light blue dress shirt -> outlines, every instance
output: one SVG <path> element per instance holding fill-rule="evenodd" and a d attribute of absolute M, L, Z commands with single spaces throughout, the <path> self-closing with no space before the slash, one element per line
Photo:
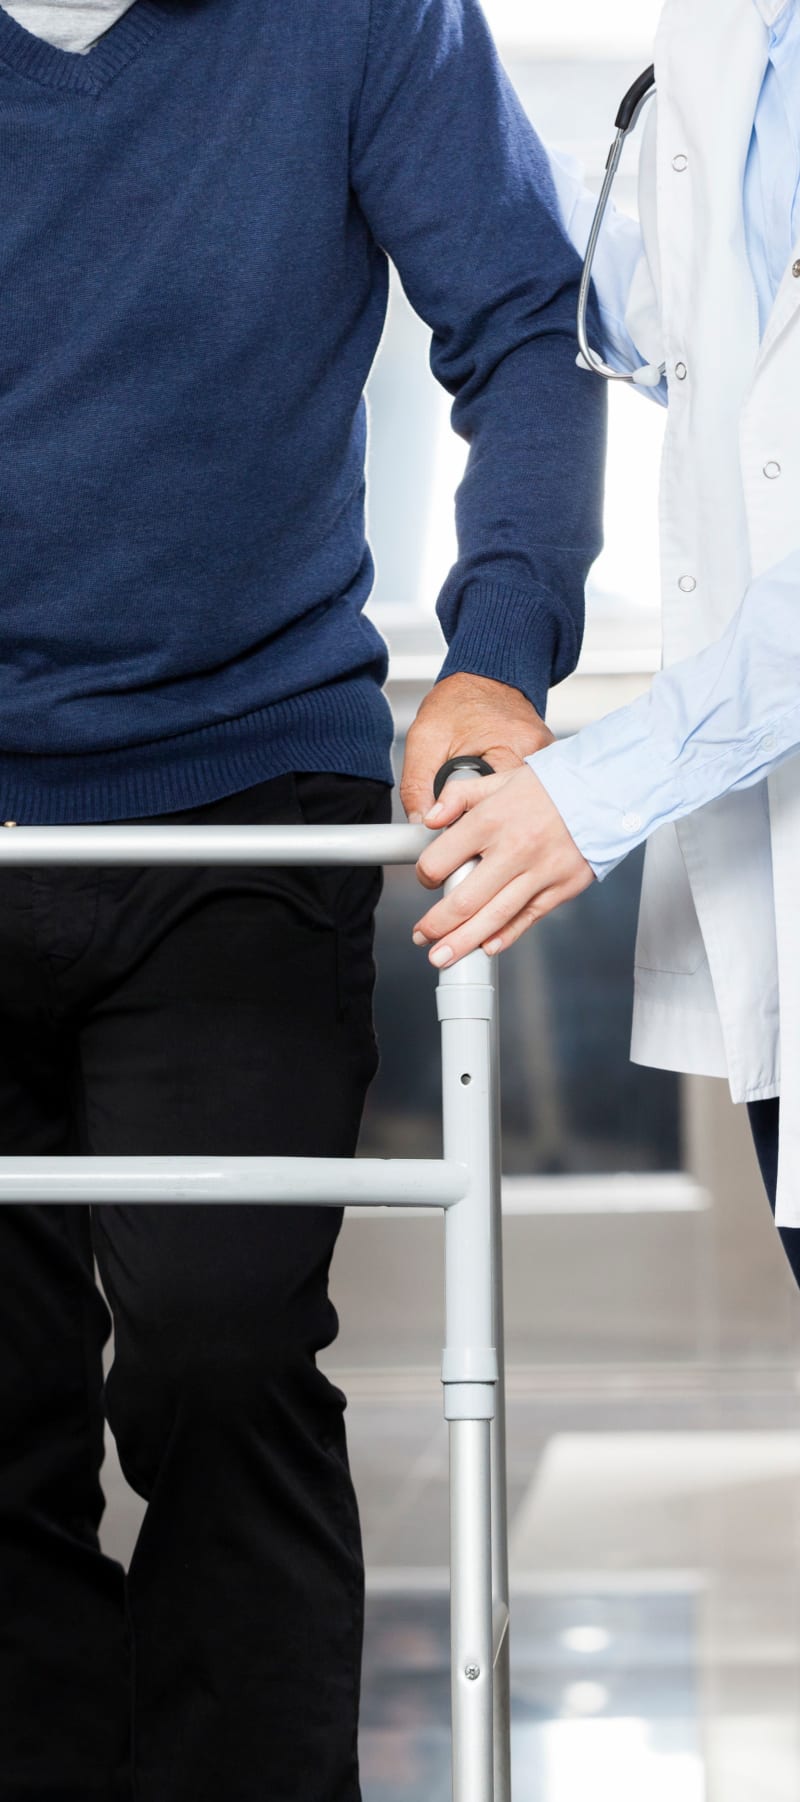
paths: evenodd
<path fill-rule="evenodd" d="M 584 857 L 600 879 L 659 826 L 678 819 L 726 793 L 755 784 L 800 748 L 800 645 L 797 640 L 797 603 L 800 590 L 800 525 L 798 521 L 798 552 L 752 585 L 724 636 L 701 653 L 658 674 L 646 696 L 528 759 L 559 810 Z M 762 335 L 800 230 L 800 0 L 788 0 L 770 24 L 775 0 L 753 0 L 769 29 L 769 61 L 758 104 L 745 175 L 744 208 L 748 253 L 757 292 Z M 638 225 L 615 213 L 601 239 L 596 267 L 605 352 L 612 366 L 628 369 L 641 359 L 624 325 L 625 300 L 641 246 Z M 582 254 L 587 240 L 595 201 L 579 185 L 568 159 L 552 156 L 553 173 L 567 231 Z M 654 397 L 667 399 L 664 384 Z"/>

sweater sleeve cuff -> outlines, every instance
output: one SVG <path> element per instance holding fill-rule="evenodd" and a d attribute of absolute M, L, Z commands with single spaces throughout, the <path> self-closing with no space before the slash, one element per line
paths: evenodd
<path fill-rule="evenodd" d="M 543 718 L 557 657 L 562 662 L 560 643 L 563 633 L 550 601 L 543 593 L 525 592 L 495 583 L 469 585 L 460 599 L 456 628 L 437 681 L 458 673 L 487 677 L 520 690 Z"/>
<path fill-rule="evenodd" d="M 572 738 L 556 742 L 526 759 L 550 796 L 581 853 L 600 881 L 609 874 L 629 853 L 659 827 L 691 810 L 681 789 L 679 768 L 659 755 L 648 728 L 648 696 L 589 725 Z"/>

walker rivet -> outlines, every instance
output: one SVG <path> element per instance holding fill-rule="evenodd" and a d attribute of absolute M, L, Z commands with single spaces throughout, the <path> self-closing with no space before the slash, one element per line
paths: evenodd
<path fill-rule="evenodd" d="M 465 1670 L 465 1675 L 469 1681 L 473 1681 L 479 1678 L 480 1674 L 480 1668 L 478 1664 L 471 1663 L 466 1665 Z"/>

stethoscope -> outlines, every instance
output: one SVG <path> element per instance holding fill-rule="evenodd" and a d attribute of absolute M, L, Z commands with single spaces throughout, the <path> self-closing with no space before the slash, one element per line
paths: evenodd
<path fill-rule="evenodd" d="M 586 250 L 578 300 L 577 334 L 582 359 L 589 368 L 609 381 L 626 382 L 645 387 L 657 387 L 665 372 L 665 365 L 644 365 L 629 374 L 613 370 L 590 345 L 587 332 L 587 316 L 594 260 L 601 230 L 626 140 L 635 127 L 646 103 L 655 93 L 655 68 L 652 64 L 631 86 L 621 104 L 615 121 L 616 135 L 609 152 L 604 180 L 599 196 Z"/>

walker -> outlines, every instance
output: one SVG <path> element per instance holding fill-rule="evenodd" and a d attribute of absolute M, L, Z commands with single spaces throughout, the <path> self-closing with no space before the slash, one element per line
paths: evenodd
<path fill-rule="evenodd" d="M 497 998 L 495 963 L 479 950 L 438 975 L 437 1006 L 442 1038 L 443 1160 L 171 1157 L 119 1158 L 8 1157 L 0 1159 L 0 1203 L 250 1203 L 442 1208 L 445 1212 L 446 1325 L 442 1369 L 445 1417 L 449 1423 L 453 1802 L 510 1802 L 509 1624 L 504 1381 Z M 240 864 L 395 865 L 414 863 L 431 839 L 423 828 L 402 826 L 181 827 L 175 826 L 18 827 L 0 835 L 0 865 Z M 460 758 L 445 766 L 436 780 L 481 773 L 480 759 Z M 448 890 L 470 874 L 471 863 L 451 877 Z"/>

